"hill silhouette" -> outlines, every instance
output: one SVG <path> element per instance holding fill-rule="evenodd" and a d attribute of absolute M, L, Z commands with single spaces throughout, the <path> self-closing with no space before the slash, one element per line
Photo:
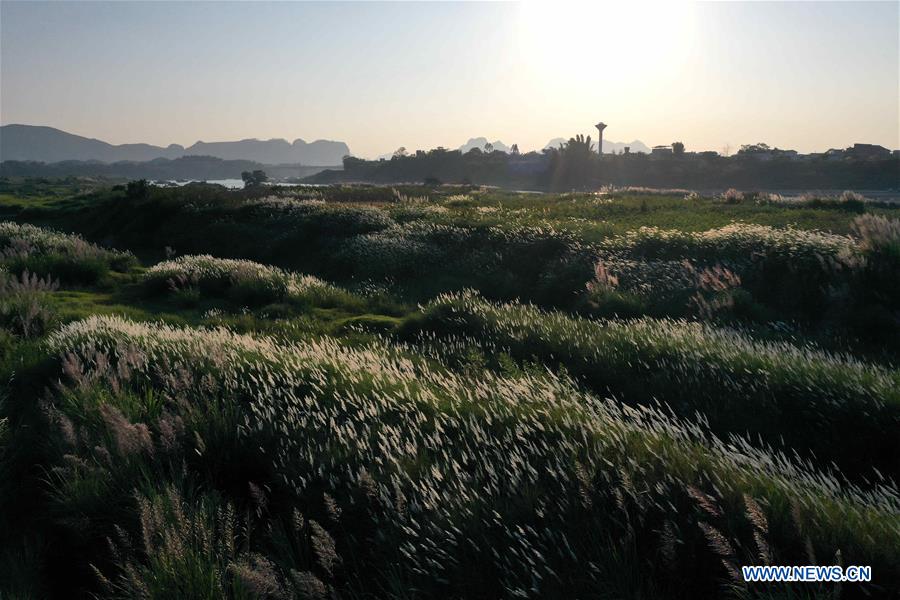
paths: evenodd
<path fill-rule="evenodd" d="M 198 142 L 186 148 L 177 144 L 161 147 L 143 143 L 115 145 L 96 139 L 72 134 L 52 127 L 12 124 L 0 127 L 0 160 L 55 162 L 71 160 L 112 163 L 122 161 L 149 161 L 159 158 L 174 159 L 186 156 L 211 156 L 227 160 L 244 160 L 267 164 L 300 164 L 312 166 L 330 166 L 340 164 L 343 157 L 350 153 L 348 146 L 343 142 L 323 140 L 308 142 L 298 139 L 291 143 L 283 139 L 258 140 L 254 139 L 220 142 Z"/>
<path fill-rule="evenodd" d="M 470 138 L 466 143 L 459 147 L 459 150 L 464 153 L 476 147 L 482 151 L 487 143 L 491 143 L 495 151 L 500 151 L 508 153 L 510 152 L 510 146 L 508 146 L 499 140 L 491 142 L 485 137 L 478 137 L 474 138 Z"/>

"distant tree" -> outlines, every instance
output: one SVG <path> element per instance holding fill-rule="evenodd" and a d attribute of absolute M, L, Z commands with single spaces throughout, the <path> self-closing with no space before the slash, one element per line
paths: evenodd
<path fill-rule="evenodd" d="M 520 154 L 520 152 L 517 144 L 515 142 L 511 147 L 511 153 L 516 156 Z"/>
<path fill-rule="evenodd" d="M 494 151 L 494 146 L 490 142 L 486 142 L 484 146 L 484 152 L 489 154 Z"/>
<path fill-rule="evenodd" d="M 261 170 L 256 170 L 252 171 L 244 171 L 241 175 L 245 188 L 257 187 L 263 185 L 268 179 L 268 178 L 265 172 Z"/>
<path fill-rule="evenodd" d="M 593 154 L 593 146 L 590 135 L 586 137 L 582 134 L 578 134 L 567 142 L 563 149 L 565 154 L 572 158 L 578 157 L 581 158 Z"/>
<path fill-rule="evenodd" d="M 406 148 L 401 146 L 396 150 L 395 150 L 393 154 L 393 158 L 400 158 L 407 157 L 408 153 Z"/>
<path fill-rule="evenodd" d="M 736 154 L 742 155 L 751 154 L 765 153 L 771 151 L 772 149 L 768 144 L 762 143 L 758 143 L 756 144 L 742 145 Z"/>
<path fill-rule="evenodd" d="M 428 186 L 438 186 L 442 185 L 441 180 L 436 177 L 432 176 L 427 176 L 429 177 L 425 177 L 423 183 Z"/>
<path fill-rule="evenodd" d="M 471 147 L 466 153 L 467 156 L 481 156 L 483 153 L 481 149 L 477 147 Z"/>
<path fill-rule="evenodd" d="M 362 159 L 348 155 L 344 156 L 342 162 L 344 171 L 352 171 L 359 168 L 365 166 L 366 161 Z"/>
<path fill-rule="evenodd" d="M 126 198 L 133 200 L 141 200 L 146 199 L 149 195 L 149 185 L 147 179 L 141 179 L 139 180 L 131 181 L 127 184 L 126 191 Z"/>
<path fill-rule="evenodd" d="M 570 139 L 558 149 L 553 149 L 546 153 L 549 159 L 548 163 L 549 187 L 563 189 L 583 188 L 592 184 L 596 157 L 593 152 L 591 137 L 579 134 Z"/>
<path fill-rule="evenodd" d="M 685 151 L 685 145 L 681 142 L 673 142 L 672 145 L 673 155 L 678 156 L 683 156 Z"/>

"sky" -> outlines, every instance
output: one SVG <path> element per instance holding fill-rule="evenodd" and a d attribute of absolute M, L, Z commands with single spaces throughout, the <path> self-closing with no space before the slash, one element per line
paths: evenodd
<path fill-rule="evenodd" d="M 460 146 L 471 137 L 483 136 L 528 150 L 541 148 L 552 138 L 595 133 L 594 123 L 607 122 L 604 139 L 653 145 L 682 141 L 688 150 L 736 150 L 743 144 L 762 142 L 807 153 L 864 142 L 900 149 L 900 3 L 829 2 L 613 3 L 471 3 L 105 2 L 0 1 L 0 122 L 50 126 L 115 143 L 183 144 L 251 138 L 326 139 L 345 141 L 356 156 L 373 157 L 403 146 L 410 150 Z"/>

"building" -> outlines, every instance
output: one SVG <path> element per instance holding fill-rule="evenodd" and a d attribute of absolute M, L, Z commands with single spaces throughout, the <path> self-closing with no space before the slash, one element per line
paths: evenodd
<path fill-rule="evenodd" d="M 858 160 L 881 160 L 890 158 L 891 154 L 891 150 L 879 145 L 871 144 L 855 143 L 852 148 L 848 148 L 845 153 L 849 157 Z"/>
<path fill-rule="evenodd" d="M 651 157 L 658 158 L 668 157 L 673 155 L 673 150 L 671 146 L 661 145 L 663 146 L 654 146 L 651 150 Z"/>

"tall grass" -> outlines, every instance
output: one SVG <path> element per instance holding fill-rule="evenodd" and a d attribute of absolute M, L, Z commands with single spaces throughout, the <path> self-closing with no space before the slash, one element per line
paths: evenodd
<path fill-rule="evenodd" d="M 844 257 L 854 254 L 857 250 L 854 238 L 824 232 L 735 223 L 727 226 L 702 232 L 690 232 L 643 227 L 603 242 L 599 255 L 606 268 L 622 279 L 622 289 L 642 296 L 652 304 L 662 304 L 664 311 L 671 307 L 672 293 L 678 294 L 695 286 L 685 284 L 692 274 L 682 268 L 686 260 L 698 268 L 716 267 L 726 269 L 741 279 L 741 286 L 754 300 L 770 309 L 767 315 L 787 319 L 818 320 L 835 309 L 833 289 L 847 283 L 849 271 Z"/>
<path fill-rule="evenodd" d="M 824 232 L 739 223 L 733 223 L 727 226 L 700 232 L 689 232 L 678 230 L 667 230 L 654 227 L 642 227 L 604 242 L 601 247 L 608 250 L 626 252 L 629 256 L 650 259 L 683 259 L 748 261 L 763 258 L 795 261 L 802 265 L 816 263 L 824 259 L 833 258 L 853 247 L 853 240 L 849 237 Z"/>
<path fill-rule="evenodd" d="M 53 323 L 55 316 L 46 301 L 46 294 L 58 290 L 58 282 L 24 271 L 18 276 L 10 274 L 0 267 L 0 325 L 10 331 L 27 338 L 38 336 L 46 332 Z"/>
<path fill-rule="evenodd" d="M 758 561 L 761 543 L 775 562 L 804 562 L 814 555 L 873 565 L 885 585 L 898 581 L 899 499 L 893 486 L 856 487 L 808 464 L 752 447 L 739 437 L 725 442 L 650 407 L 629 408 L 578 391 L 567 379 L 548 375 L 511 378 L 484 373 L 477 381 L 409 357 L 409 351 L 380 344 L 352 349 L 327 339 L 308 344 L 288 344 L 216 330 L 196 330 L 135 323 L 112 317 L 92 317 L 52 333 L 45 348 L 58 362 L 63 377 L 51 401 L 58 474 L 52 512 L 87 537 L 115 531 L 108 519 L 111 507 L 130 504 L 127 484 L 156 487 L 174 480 L 230 497 L 250 534 L 245 546 L 233 552 L 202 511 L 194 524 L 180 512 L 178 499 L 139 501 L 142 524 L 136 529 L 119 521 L 128 539 L 152 530 L 151 552 L 103 554 L 95 546 L 83 560 L 107 565 L 98 568 L 109 582 L 162 582 L 195 581 L 200 572 L 217 593 L 236 598 L 248 579 L 259 585 L 333 587 L 349 594 L 417 590 L 421 596 L 554 597 L 715 592 L 735 564 Z M 296 539 L 297 511 L 308 524 L 306 543 Z M 725 565 L 715 543 L 730 548 Z M 761 534 L 751 519 L 772 523 Z M 653 565 L 662 547 L 668 558 Z"/>
<path fill-rule="evenodd" d="M 593 321 L 545 311 L 529 305 L 491 303 L 471 293 L 441 296 L 425 306 L 419 326 L 433 332 L 467 335 L 506 350 L 521 360 L 537 359 L 551 367 L 558 365 L 595 391 L 615 396 L 631 404 L 665 403 L 683 417 L 699 412 L 717 434 L 742 433 L 763 437 L 770 445 L 786 441 L 787 450 L 836 462 L 851 473 L 874 477 L 873 465 L 897 478 L 900 456 L 900 372 L 805 346 L 786 343 L 759 342 L 738 331 L 682 320 L 654 319 Z"/>
<path fill-rule="evenodd" d="M 148 290 L 155 292 L 166 292 L 184 293 L 195 289 L 204 295 L 229 297 L 240 303 L 261 304 L 276 302 L 293 302 L 314 301 L 318 304 L 337 304 L 350 302 L 354 299 L 350 294 L 313 276 L 299 274 L 247 260 L 223 259 L 205 255 L 185 256 L 161 262 L 148 269 L 144 275 L 144 282 Z"/>
<path fill-rule="evenodd" d="M 61 233 L 31 225 L 8 222 L 0 222 L 0 264 L 10 271 L 17 274 L 27 271 L 43 276 L 51 276 L 65 282 L 84 283 L 95 283 L 110 270 L 125 271 L 136 263 L 134 256 L 129 253 L 105 249 L 90 243 L 75 235 Z"/>
<path fill-rule="evenodd" d="M 191 255 L 159 263 L 138 278 L 108 277 L 94 297 L 139 304 L 136 316 L 185 322 L 195 313 L 173 315 L 174 304 L 145 296 L 169 294 L 204 305 L 203 329 L 96 316 L 57 327 L 56 318 L 24 320 L 64 279 L 65 260 L 95 259 L 108 271 L 115 256 L 70 236 L 4 223 L 17 237 L 0 245 L 0 596 L 254 598 L 646 598 L 890 596 L 900 589 L 900 443 L 900 376 L 895 368 L 825 351 L 800 340 L 762 342 L 746 331 L 715 325 L 741 294 L 751 294 L 780 318 L 809 317 L 805 303 L 855 315 L 889 336 L 897 311 L 898 238 L 896 221 L 866 213 L 856 219 L 849 236 L 738 224 L 698 233 L 646 228 L 590 245 L 578 231 L 626 229 L 618 220 L 639 211 L 645 221 L 672 209 L 693 217 L 704 202 L 710 215 L 773 214 L 790 208 L 753 204 L 748 194 L 737 204 L 651 197 L 599 199 L 579 194 L 534 199 L 483 190 L 431 190 L 427 200 L 415 188 L 347 188 L 270 198 L 192 190 L 155 191 L 150 199 L 106 207 L 129 213 L 121 240 L 236 257 L 252 257 L 370 289 L 401 291 L 407 300 L 474 284 L 482 290 L 438 296 L 406 319 L 395 340 L 359 332 L 352 323 L 389 321 L 370 292 L 362 299 L 313 277 L 239 258 Z M 860 587 L 745 585 L 736 574 L 746 564 L 871 564 L 876 581 Z M 551 306 L 577 306 L 591 277 L 589 294 L 618 302 L 615 312 L 676 314 L 683 300 L 700 322 L 668 318 L 591 320 L 506 300 L 517 297 Z M 23 257 L 57 256 L 42 275 L 26 274 Z M 228 304 L 270 306 L 233 317 Z"/>
<path fill-rule="evenodd" d="M 517 296 L 544 303 L 567 306 L 575 304 L 591 272 L 593 250 L 567 232 L 548 227 L 489 227 L 469 228 L 421 220 L 408 223 L 348 240 L 339 250 L 336 256 L 345 267 L 365 277 L 417 284 L 431 292 L 475 285 L 489 295 L 497 297 Z"/>
<path fill-rule="evenodd" d="M 845 259 L 859 271 L 864 280 L 857 287 L 858 291 L 869 292 L 877 297 L 882 302 L 893 308 L 900 307 L 900 280 L 897 276 L 900 271 L 900 219 L 890 219 L 882 216 L 870 215 L 863 215 L 854 219 L 853 228 L 858 240 L 858 256 L 849 255 Z"/>

